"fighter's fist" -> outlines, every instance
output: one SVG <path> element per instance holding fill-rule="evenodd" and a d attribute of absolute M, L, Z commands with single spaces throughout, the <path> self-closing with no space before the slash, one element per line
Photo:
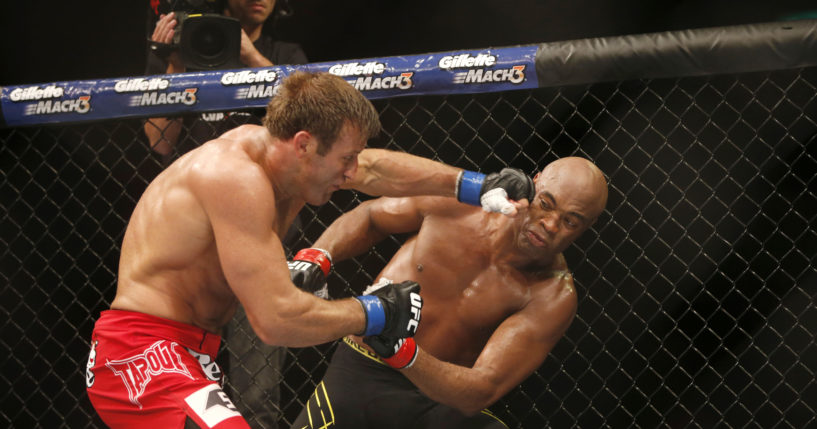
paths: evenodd
<path fill-rule="evenodd" d="M 412 281 L 405 281 L 398 284 L 389 284 L 372 292 L 371 295 L 364 295 L 356 297 L 362 304 L 366 318 L 366 326 L 364 332 L 360 334 L 364 336 L 381 335 L 393 338 L 402 338 L 411 337 L 415 334 L 421 318 L 422 300 L 419 294 L 420 285 Z"/>
<path fill-rule="evenodd" d="M 518 169 L 512 168 L 504 168 L 498 173 L 491 173 L 485 179 L 480 192 L 480 196 L 493 189 L 501 188 L 506 190 L 509 199 L 516 200 L 527 199 L 532 200 L 535 194 L 534 184 L 531 178 Z"/>
<path fill-rule="evenodd" d="M 292 261 L 288 261 L 288 265 L 292 282 L 300 289 L 310 292 L 319 297 L 325 299 L 329 298 L 326 278 L 331 271 L 332 265 L 331 257 L 326 250 L 314 248 L 307 248 L 300 251 L 295 255 Z"/>
<path fill-rule="evenodd" d="M 383 336 L 373 336 L 369 337 L 364 337 L 363 341 L 368 345 L 390 366 L 394 368 L 399 369 L 411 367 L 416 359 L 418 348 L 413 338 L 409 338 L 395 339 Z"/>
<path fill-rule="evenodd" d="M 457 197 L 459 201 L 478 206 L 482 206 L 485 211 L 494 212 L 500 212 L 504 214 L 515 214 L 516 208 L 508 199 L 516 201 L 524 199 L 531 201 L 536 193 L 532 179 L 519 170 L 511 168 L 506 168 L 497 173 L 492 173 L 487 176 L 483 174 L 471 171 L 464 171 L 460 176 L 457 187 Z"/>

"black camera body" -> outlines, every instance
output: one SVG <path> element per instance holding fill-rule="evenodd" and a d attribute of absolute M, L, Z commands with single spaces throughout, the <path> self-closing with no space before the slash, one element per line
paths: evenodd
<path fill-rule="evenodd" d="M 175 13 L 177 22 L 172 43 L 170 49 L 178 49 L 182 61 L 188 70 L 210 70 L 242 67 L 240 60 L 241 30 L 239 21 L 234 18 L 223 16 L 224 0 L 176 0 L 171 2 L 169 10 Z"/>
<path fill-rule="evenodd" d="M 174 36 L 174 45 L 178 45 L 182 60 L 188 70 L 207 70 L 242 67 L 239 60 L 240 54 L 241 32 L 240 22 L 236 19 L 218 14 L 192 14 L 185 12 L 176 12 L 178 22 Z"/>
<path fill-rule="evenodd" d="M 223 10 L 227 0 L 168 0 L 169 11 L 178 12 L 187 12 L 192 14 L 203 13 L 220 14 Z"/>

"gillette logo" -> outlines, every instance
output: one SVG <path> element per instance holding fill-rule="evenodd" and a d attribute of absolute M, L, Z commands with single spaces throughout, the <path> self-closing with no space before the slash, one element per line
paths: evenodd
<path fill-rule="evenodd" d="M 441 69 L 446 70 L 457 68 L 491 67 L 495 65 L 497 61 L 497 57 L 493 55 L 485 54 L 482 53 L 475 56 L 468 54 L 462 54 L 454 56 L 445 56 L 440 59 L 438 64 Z"/>
<path fill-rule="evenodd" d="M 25 88 L 16 88 L 10 92 L 9 96 L 10 100 L 15 102 L 22 101 L 40 100 L 45 99 L 62 97 L 64 93 L 64 89 L 55 85 L 50 85 L 43 88 L 37 86 L 33 86 Z"/>
<path fill-rule="evenodd" d="M 355 62 L 350 63 L 337 64 L 329 68 L 329 73 L 340 76 L 355 76 L 376 75 L 383 74 L 386 68 L 385 64 L 376 62 L 369 62 L 362 64 Z"/>
<path fill-rule="evenodd" d="M 141 78 L 135 78 L 133 79 L 121 80 L 116 82 L 114 86 L 114 91 L 118 93 L 135 92 L 154 91 L 167 89 L 169 86 L 169 80 L 161 78 L 153 78 L 149 79 Z"/>

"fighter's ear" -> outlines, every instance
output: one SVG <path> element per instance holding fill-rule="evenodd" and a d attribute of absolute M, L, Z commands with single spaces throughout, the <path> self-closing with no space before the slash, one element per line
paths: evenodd
<path fill-rule="evenodd" d="M 297 132 L 293 137 L 292 140 L 297 157 L 302 157 L 306 155 L 311 154 L 315 152 L 317 148 L 317 141 L 313 135 L 307 131 L 302 130 Z"/>
<path fill-rule="evenodd" d="M 533 178 L 534 190 L 534 194 L 535 196 L 538 192 L 537 186 L 538 180 L 541 174 L 541 171 L 540 171 L 536 173 Z"/>

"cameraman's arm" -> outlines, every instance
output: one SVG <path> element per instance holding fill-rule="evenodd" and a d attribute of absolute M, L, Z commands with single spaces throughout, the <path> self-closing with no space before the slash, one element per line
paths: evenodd
<path fill-rule="evenodd" d="M 169 155 L 178 140 L 182 127 L 182 120 L 179 118 L 150 118 L 145 122 L 144 131 L 149 141 L 150 148 L 160 154 L 165 155 Z"/>
<path fill-rule="evenodd" d="M 178 118 L 151 118 L 146 121 L 144 128 L 145 133 L 148 138 L 150 147 L 157 152 L 161 154 L 166 155 L 170 153 L 178 140 L 182 127 L 182 121 Z M 157 23 L 151 38 L 153 41 L 165 44 L 172 44 L 175 28 L 177 24 L 175 13 L 172 12 L 166 15 L 161 15 Z M 186 70 L 179 56 L 178 52 L 173 51 L 167 58 L 167 65 L 165 73 L 169 74 L 176 73 L 181 73 Z"/>
<path fill-rule="evenodd" d="M 258 51 L 253 42 L 243 28 L 241 34 L 240 59 L 241 63 L 249 67 L 266 67 L 275 65 L 271 61 Z"/>

